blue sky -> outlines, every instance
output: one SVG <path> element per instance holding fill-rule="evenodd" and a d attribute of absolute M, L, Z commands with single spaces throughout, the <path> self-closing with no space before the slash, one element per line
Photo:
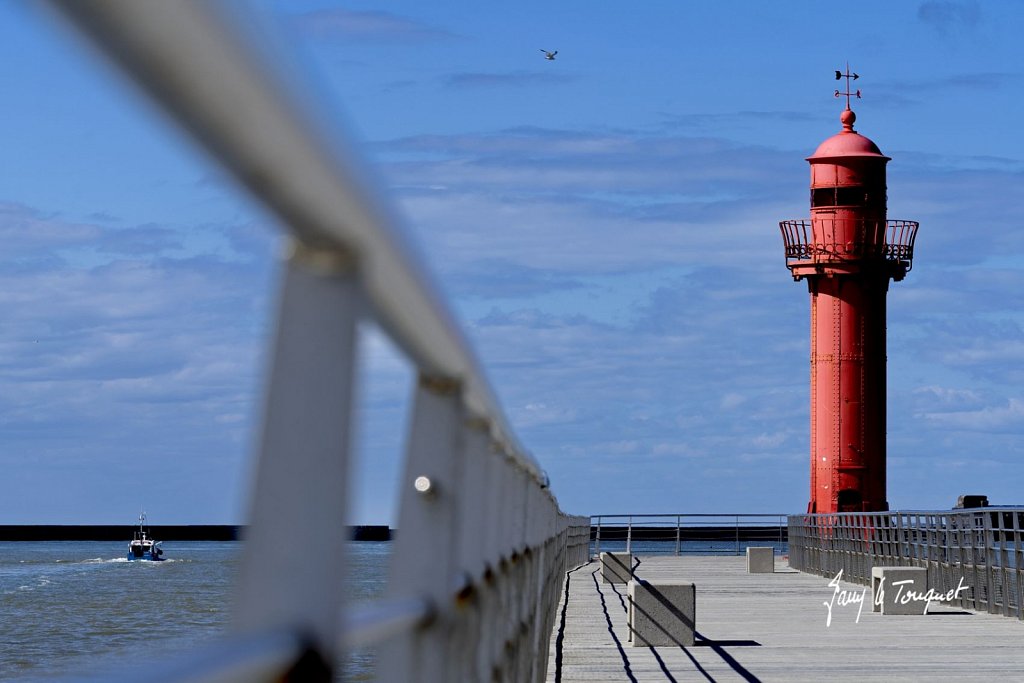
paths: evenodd
<path fill-rule="evenodd" d="M 1020 133 L 1024 68 L 1018 42 L 1024 9 L 1020 2 L 702 3 L 522 2 L 499 8 L 461 3 L 278 2 L 264 5 L 312 77 L 338 126 L 356 140 L 463 323 L 521 439 L 547 470 L 563 509 L 580 514 L 635 512 L 796 512 L 805 508 L 808 492 L 808 305 L 806 289 L 786 272 L 777 221 L 807 216 L 808 155 L 839 127 L 833 72 L 849 63 L 861 76 L 857 128 L 889 154 L 889 217 L 921 221 L 914 269 L 889 295 L 889 500 L 894 508 L 948 508 L 960 493 L 984 493 L 995 503 L 1024 503 L 1017 489 L 1024 478 L 1024 135 Z M 278 227 L 148 103 L 50 16 L 26 4 L 0 5 L 0 57 L 5 65 L 0 190 L 0 365 L 0 523 L 130 523 L 143 506 L 154 523 L 236 523 L 243 519 L 281 244 Z M 407 363 L 373 329 L 366 329 L 358 443 L 361 474 L 351 504 L 355 523 L 391 523 L 410 377 Z M 559 51 L 556 61 L 544 61 L 540 48 Z"/>

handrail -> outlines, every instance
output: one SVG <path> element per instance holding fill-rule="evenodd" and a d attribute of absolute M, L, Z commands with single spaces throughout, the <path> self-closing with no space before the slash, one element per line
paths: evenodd
<path fill-rule="evenodd" d="M 776 543 L 780 549 L 784 547 L 788 513 L 635 513 L 637 514 L 594 515 L 590 516 L 591 532 L 596 555 L 601 552 L 602 544 L 610 541 L 625 542 L 627 552 L 632 551 L 634 542 L 646 542 L 645 552 L 664 552 L 657 549 L 674 541 L 674 555 L 682 555 L 684 535 L 688 541 L 701 541 L 707 543 L 730 541 L 728 549 L 724 547 L 695 549 L 691 552 L 707 553 L 742 552 L 742 543 L 756 537 L 757 541 Z M 741 534 L 741 529 L 756 530 L 756 534 Z M 708 536 L 709 531 L 719 531 L 719 536 Z M 727 531 L 731 532 L 728 538 L 722 534 Z M 772 532 L 770 539 L 764 532 Z M 658 532 L 669 535 L 658 536 Z"/>
<path fill-rule="evenodd" d="M 279 218 L 292 239 L 283 274 L 256 476 L 231 628 L 245 642 L 285 630 L 289 656 L 301 642 L 296 680 L 329 681 L 336 655 L 345 648 L 382 640 L 378 675 L 385 680 L 419 681 L 482 680 L 498 675 L 509 680 L 540 681 L 545 679 L 548 640 L 566 571 L 589 560 L 589 519 L 563 514 L 550 490 L 547 476 L 516 438 L 482 369 L 450 309 L 405 238 L 400 225 L 366 175 L 362 161 L 332 134 L 323 109 L 311 105 L 297 73 L 285 70 L 270 33 L 258 33 L 253 17 L 228 14 L 225 3 L 154 0 L 49 0 L 154 99 L 257 199 Z M 417 374 L 402 485 L 400 516 L 385 600 L 363 608 L 344 607 L 338 568 L 344 566 L 346 497 L 349 467 L 358 320 L 370 316 L 411 359 Z M 233 665 L 216 657 L 198 664 L 200 681 L 240 680 L 238 670 L 256 679 L 280 679 L 281 657 L 246 650 Z M 308 562 L 309 548 L 316 548 L 316 562 Z"/>
<path fill-rule="evenodd" d="M 735 517 L 752 518 L 787 518 L 792 513 L 739 513 L 735 512 L 707 513 L 673 512 L 671 513 L 636 513 L 614 514 L 594 514 L 590 515 L 590 519 L 627 518 L 673 518 L 681 515 L 688 518 L 694 517 L 699 518 L 709 518 L 713 517 L 722 518 L 731 518 Z"/>
<path fill-rule="evenodd" d="M 907 272 L 912 268 L 914 245 L 919 224 L 914 221 L 895 219 L 836 218 L 815 217 L 811 219 L 784 220 L 779 223 L 783 239 L 787 266 L 792 267 L 795 262 L 809 260 L 826 262 L 843 261 L 854 259 L 875 258 L 905 264 Z"/>
<path fill-rule="evenodd" d="M 961 607 L 1024 619 L 1024 580 L 1020 577 L 1024 563 L 1024 508 L 1008 506 L 926 511 L 900 511 L 790 515 L 789 522 L 790 566 L 801 571 L 833 578 L 841 571 L 843 580 L 869 585 L 873 566 L 914 566 L 927 568 L 927 586 L 938 594 L 952 593 Z"/>

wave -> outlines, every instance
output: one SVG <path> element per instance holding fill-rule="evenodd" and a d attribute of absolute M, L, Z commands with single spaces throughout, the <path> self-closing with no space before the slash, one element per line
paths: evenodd
<path fill-rule="evenodd" d="M 3 594 L 8 595 L 14 594 L 16 592 L 31 592 L 37 589 L 44 588 L 52 583 L 47 577 L 37 577 L 34 584 L 27 584 L 19 585 L 16 590 L 5 590 Z"/>
<path fill-rule="evenodd" d="M 107 559 L 97 558 L 82 561 L 81 564 L 100 563 L 129 563 L 130 561 L 125 557 L 118 557 L 120 558 Z M 158 562 L 143 560 L 131 561 L 132 564 L 147 565 L 159 565 L 167 563 L 173 563 L 186 561 L 187 560 L 167 558 Z"/>
<path fill-rule="evenodd" d="M 108 559 L 100 558 L 93 558 L 80 561 L 78 564 L 97 564 L 120 563 L 127 563 L 131 562 L 125 557 L 119 557 L 117 558 Z M 168 558 L 158 562 L 147 561 L 145 560 L 131 561 L 133 564 L 148 565 L 158 565 L 166 563 L 182 562 L 187 560 Z"/>

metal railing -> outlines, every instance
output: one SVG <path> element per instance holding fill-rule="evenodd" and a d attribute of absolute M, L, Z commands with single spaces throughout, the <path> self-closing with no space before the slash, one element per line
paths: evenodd
<path fill-rule="evenodd" d="M 787 515 L 765 513 L 749 514 L 727 513 L 678 513 L 672 514 L 596 515 L 590 517 L 591 537 L 595 556 L 604 550 L 641 551 L 646 554 L 742 554 L 748 545 L 773 545 L 780 553 L 785 552 L 787 537 Z"/>
<path fill-rule="evenodd" d="M 563 515 L 538 464 L 516 439 L 477 360 L 438 289 L 412 253 L 387 205 L 369 188 L 365 166 L 332 132 L 321 103 L 313 106 L 297 72 L 284 74 L 286 53 L 269 49 L 278 42 L 254 17 L 229 14 L 227 3 L 154 0 L 51 0 L 64 14 L 282 222 L 291 242 L 284 268 L 256 473 L 229 638 L 161 673 L 163 680 L 243 681 L 276 680 L 328 681 L 344 647 L 379 643 L 379 679 L 399 681 L 544 680 L 551 628 L 566 570 L 588 561 L 589 519 Z M 411 360 L 418 373 L 411 412 L 398 527 L 385 599 L 358 611 L 345 611 L 343 566 L 358 321 L 373 320 Z"/>
<path fill-rule="evenodd" d="M 1024 552 L 1021 541 L 1024 530 L 1024 508 L 993 507 L 963 510 L 797 515 L 789 517 L 789 565 L 798 570 L 833 578 L 842 570 L 844 580 L 870 585 L 872 568 L 876 566 L 917 566 L 927 568 L 928 587 L 941 595 L 966 585 L 955 604 L 965 608 L 1024 619 Z"/>
<path fill-rule="evenodd" d="M 783 238 L 787 267 L 798 261 L 812 261 L 831 262 L 867 258 L 881 258 L 887 261 L 905 263 L 907 272 L 912 268 L 914 246 L 919 223 L 906 220 L 882 220 L 826 218 L 781 221 L 779 225 Z"/>

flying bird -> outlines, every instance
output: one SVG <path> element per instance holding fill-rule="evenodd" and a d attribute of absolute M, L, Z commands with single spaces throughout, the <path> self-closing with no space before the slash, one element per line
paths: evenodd
<path fill-rule="evenodd" d="M 545 59 L 553 61 L 558 53 L 558 51 L 549 51 L 542 49 L 540 50 L 545 53 Z"/>

